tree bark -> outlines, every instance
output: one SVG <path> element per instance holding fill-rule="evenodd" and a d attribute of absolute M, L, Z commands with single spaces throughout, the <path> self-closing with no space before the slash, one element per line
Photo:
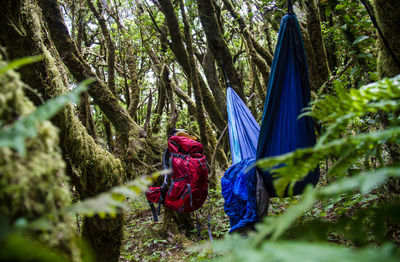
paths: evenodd
<path fill-rule="evenodd" d="M 400 26 L 399 28 L 400 18 L 399 14 L 400 10 L 400 1 L 392 1 L 374 0 L 375 12 L 378 25 L 384 37 L 379 36 L 379 44 L 378 65 L 377 65 L 380 78 L 387 77 L 392 77 L 400 74 Z M 396 143 L 388 143 L 389 152 L 393 163 L 400 163 L 400 146 Z M 383 123 L 386 128 L 389 125 L 388 114 L 381 114 L 381 118 L 383 119 Z M 394 114 L 397 118 L 400 114 L 399 109 Z M 385 45 L 383 37 L 387 41 Z"/>
<path fill-rule="evenodd" d="M 201 94 L 205 109 L 206 109 L 213 123 L 222 131 L 226 123 L 226 121 L 222 116 L 221 112 L 219 111 L 215 102 L 212 97 L 212 95 L 203 79 L 197 69 L 195 68 L 198 81 L 197 79 L 192 77 L 191 67 L 189 61 L 188 53 L 185 47 L 184 42 L 182 37 L 178 20 L 173 6 L 170 0 L 160 0 L 159 2 L 166 19 L 167 24 L 170 36 L 172 41 L 169 45 L 177 60 L 183 70 L 190 80 L 194 89 L 195 84 L 194 80 L 200 82 L 196 85 L 199 85 Z M 168 44 L 168 42 L 164 35 L 161 40 Z"/>
<path fill-rule="evenodd" d="M 91 0 L 86 0 L 88 4 L 89 7 L 95 16 L 98 21 L 102 31 L 104 37 L 106 41 L 107 49 L 107 60 L 108 68 L 107 75 L 108 87 L 111 91 L 116 98 L 117 96 L 117 92 L 115 82 L 115 46 L 113 42 L 104 17 L 102 14 L 102 3 L 103 2 L 99 1 L 97 3 L 100 9 L 100 12 L 97 11 Z"/>
<path fill-rule="evenodd" d="M 152 103 L 153 97 L 152 90 L 150 90 L 150 93 L 148 98 L 147 109 L 145 122 L 144 127 L 145 132 L 146 130 L 146 134 L 148 134 L 149 127 L 150 121 L 152 110 Z"/>
<path fill-rule="evenodd" d="M 49 99 L 64 93 L 67 89 L 64 84 L 62 74 L 59 70 L 61 62 L 57 52 L 53 49 L 51 39 L 42 39 L 48 35 L 43 29 L 42 15 L 37 6 L 32 1 L 8 1 L 7 5 L 12 11 L 1 15 L 3 25 L 0 29 L 1 34 L 1 44 L 9 48 L 11 58 L 40 54 L 44 56 L 43 61 L 25 67 L 21 70 L 23 80 L 42 94 L 44 98 Z M 121 162 L 96 143 L 77 118 L 73 105 L 68 105 L 52 120 L 60 130 L 60 138 L 63 151 L 68 155 L 74 165 L 81 170 L 81 175 L 77 180 L 79 184 L 75 188 L 80 189 L 79 195 L 83 198 L 90 197 L 108 190 L 112 187 L 121 183 L 124 175 Z M 85 219 L 83 234 L 93 247 L 97 256 L 97 261 L 118 261 L 121 241 L 123 220 L 120 214 L 114 219 L 108 219 L 102 220 L 97 217 Z M 25 34 L 21 35 L 9 21 L 20 28 L 24 28 Z"/>
<path fill-rule="evenodd" d="M 137 120 L 137 111 L 139 103 L 140 97 L 140 89 L 138 76 L 137 69 L 136 60 L 133 54 L 129 52 L 127 56 L 128 68 L 130 76 L 131 81 L 130 88 L 131 93 L 130 91 L 131 96 L 130 101 L 131 101 L 128 108 L 128 112 L 131 117 L 136 120 Z"/>
<path fill-rule="evenodd" d="M 107 118 L 103 115 L 102 117 L 105 135 L 106 136 L 106 140 L 109 152 L 113 152 L 115 148 L 115 142 L 113 137 L 113 133 L 111 125 Z"/>
<path fill-rule="evenodd" d="M 244 86 L 241 78 L 235 68 L 233 58 L 229 50 L 228 46 L 223 37 L 221 28 L 219 27 L 218 22 L 216 15 L 215 9 L 211 0 L 197 0 L 198 8 L 198 14 L 203 28 L 207 38 L 207 42 L 208 46 L 212 52 L 219 66 L 225 71 L 231 85 L 242 99 L 244 101 L 246 101 L 244 93 Z"/>
<path fill-rule="evenodd" d="M 378 24 L 381 30 L 384 37 L 387 41 L 388 46 L 387 46 L 383 43 L 383 39 L 379 37 L 380 46 L 378 60 L 378 70 L 380 77 L 392 77 L 400 73 L 400 66 L 398 62 L 400 61 L 400 14 L 399 16 L 400 8 L 400 1 L 394 1 L 374 0 L 375 12 Z M 388 49 L 388 47 L 391 49 L 391 53 Z"/>
<path fill-rule="evenodd" d="M 219 81 L 216 69 L 215 63 L 215 59 L 210 49 L 207 49 L 207 50 L 204 56 L 202 63 L 205 75 L 209 86 L 213 94 L 214 98 L 215 101 L 219 101 L 218 105 L 219 109 L 222 113 L 224 119 L 227 119 L 227 111 L 226 98 L 222 88 Z"/>
<path fill-rule="evenodd" d="M 93 138 L 97 143 L 97 133 L 96 131 L 94 122 L 91 111 L 89 97 L 87 92 L 83 92 L 81 96 L 81 101 L 78 107 L 78 111 L 79 119 L 80 119 L 82 123 L 88 131 L 88 132 Z"/>
<path fill-rule="evenodd" d="M 316 92 L 320 86 L 329 78 L 330 72 L 328 65 L 328 60 L 324 44 L 322 37 L 320 21 L 319 10 L 316 5 L 315 0 L 309 0 L 305 2 L 308 9 L 307 14 L 307 27 L 308 35 L 310 39 L 312 45 L 312 49 L 308 50 L 310 55 L 313 56 L 314 63 L 309 63 L 310 89 Z"/>
<path fill-rule="evenodd" d="M 172 130 L 176 128 L 176 124 L 178 120 L 178 116 L 179 116 L 174 97 L 171 85 L 171 81 L 169 77 L 169 72 L 168 67 L 164 66 L 161 73 L 161 80 L 163 87 L 166 90 L 166 94 L 170 105 L 170 112 L 168 113 L 169 117 L 168 120 L 166 134 L 170 134 Z"/>
<path fill-rule="evenodd" d="M 162 84 L 163 83 L 159 83 L 157 89 L 158 87 L 158 97 L 156 109 L 156 117 L 153 123 L 152 124 L 152 132 L 154 133 L 158 133 L 160 128 L 161 116 L 163 114 L 163 110 L 165 106 L 166 100 L 166 92 Z"/>

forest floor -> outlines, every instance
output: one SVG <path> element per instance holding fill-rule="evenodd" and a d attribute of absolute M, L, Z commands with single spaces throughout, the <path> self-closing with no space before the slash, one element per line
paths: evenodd
<path fill-rule="evenodd" d="M 212 252 L 207 227 L 207 222 L 208 214 L 210 214 L 210 223 L 212 230 L 213 240 L 222 239 L 229 230 L 229 219 L 223 209 L 224 200 L 221 194 L 220 184 L 215 190 L 210 190 L 208 198 L 202 208 L 195 212 L 192 216 L 193 220 L 197 214 L 201 230 L 199 235 L 196 228 L 190 232 L 181 231 L 178 233 L 172 233 L 173 231 L 162 229 L 163 224 L 163 209 L 158 222 L 154 222 L 150 208 L 144 195 L 139 198 L 129 202 L 129 209 L 126 214 L 127 220 L 125 228 L 125 235 L 121 250 L 120 262 L 135 261 L 196 261 L 207 260 L 217 255 Z M 341 196 L 329 200 L 324 204 L 318 203 L 300 218 L 300 223 L 307 220 L 318 219 L 326 221 L 336 221 L 342 216 L 351 216 L 358 210 L 376 203 L 383 197 L 379 190 L 367 195 L 355 194 L 351 199 Z M 301 196 L 281 199 L 277 198 L 270 199 L 268 216 L 275 216 L 285 212 L 288 206 L 301 201 Z M 330 242 L 351 246 L 350 242 L 346 240 L 343 234 L 332 232 L 327 237 Z M 396 229 L 391 238 L 400 244 L 400 230 Z M 322 169 L 320 182 L 317 187 L 322 187 L 327 184 L 324 172 Z M 223 174 L 221 171 L 219 175 L 221 178 Z"/>
<path fill-rule="evenodd" d="M 159 217 L 159 222 L 154 221 L 150 208 L 144 194 L 133 201 L 129 201 L 129 209 L 127 213 L 127 220 L 125 228 L 125 235 L 121 250 L 120 262 L 135 261 L 197 261 L 210 258 L 214 255 L 210 251 L 210 241 L 208 233 L 208 217 L 210 214 L 210 225 L 213 239 L 221 239 L 229 230 L 229 219 L 223 209 L 224 200 L 221 194 L 221 187 L 214 190 L 209 190 L 209 196 L 202 208 L 191 214 L 195 226 L 196 222 L 195 216 L 197 216 L 200 228 L 200 235 L 196 227 L 190 232 L 181 231 L 173 234 L 173 230 L 164 231 L 162 227 L 164 212 L 164 206 Z M 224 173 L 219 173 L 221 178 Z"/>

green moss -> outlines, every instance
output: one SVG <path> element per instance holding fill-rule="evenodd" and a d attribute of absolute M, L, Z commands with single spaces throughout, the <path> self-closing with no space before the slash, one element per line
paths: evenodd
<path fill-rule="evenodd" d="M 78 179 L 80 184 L 79 186 L 83 191 L 79 192 L 82 198 L 91 197 L 107 190 L 114 186 L 122 183 L 124 174 L 120 160 L 116 158 L 109 152 L 96 143 L 76 116 L 77 114 L 74 106 L 68 105 L 55 117 L 54 121 L 60 129 L 60 136 L 65 150 L 76 168 L 79 168 L 81 176 Z M 44 58 L 43 62 L 47 73 L 42 75 L 43 91 L 46 97 L 55 97 L 67 91 L 65 80 L 63 76 L 67 75 L 60 62 L 61 60 L 56 52 L 50 47 L 45 44 L 44 34 L 40 21 L 42 21 L 41 14 L 36 5 L 27 3 L 24 7 L 24 10 L 28 9 L 29 13 L 27 15 L 31 26 L 30 31 L 38 52 L 42 54 Z"/>
<path fill-rule="evenodd" d="M 71 201 L 68 182 L 64 172 L 65 166 L 60 153 L 58 131 L 50 122 L 47 121 L 37 127 L 38 137 L 26 140 L 27 154 L 22 156 L 10 148 L 0 148 L 0 212 L 12 223 L 21 217 L 31 221 L 45 215 L 51 226 L 48 230 L 37 232 L 29 232 L 30 236 L 39 240 L 68 254 L 72 260 L 79 261 L 80 254 L 75 242 L 75 232 L 72 219 L 66 214 L 58 214 L 58 210 L 69 205 Z M 10 124 L 21 116 L 32 112 L 36 107 L 26 98 L 23 89 L 23 84 L 15 72 L 10 71 L 0 76 L 0 120 L 5 124 Z"/>
<path fill-rule="evenodd" d="M 96 143 L 79 120 L 74 105 L 67 105 L 52 121 L 59 127 L 61 143 L 64 152 L 68 157 L 75 168 L 79 169 L 80 172 L 75 172 L 74 184 L 79 193 L 81 199 L 93 196 L 108 190 L 113 186 L 121 184 L 125 176 L 120 160 Z M 59 95 L 67 91 L 65 76 L 68 75 L 60 62 L 61 60 L 57 52 L 52 45 L 51 39 L 47 39 L 47 35 L 42 24 L 41 12 L 35 4 L 24 3 L 23 9 L 27 10 L 26 28 L 32 38 L 30 44 L 30 48 L 43 55 L 44 59 L 41 63 L 40 67 L 31 67 L 41 84 L 40 90 L 45 98 L 51 98 Z M 114 218 L 100 219 L 99 217 L 87 218 L 84 219 L 82 232 L 83 236 L 93 248 L 96 255 L 96 261 L 117 261 L 119 256 L 119 249 L 121 242 L 123 220 L 121 214 Z"/>

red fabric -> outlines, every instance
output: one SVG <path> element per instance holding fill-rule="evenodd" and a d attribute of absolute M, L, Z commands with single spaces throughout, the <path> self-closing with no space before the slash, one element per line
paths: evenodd
<path fill-rule="evenodd" d="M 189 154 L 193 156 L 200 157 L 203 153 L 203 147 L 201 143 L 186 137 L 182 136 L 173 136 L 169 138 L 168 148 L 169 148 L 170 153 L 178 153 Z"/>
<path fill-rule="evenodd" d="M 208 175 L 206 158 L 203 154 L 203 148 L 202 144 L 189 138 L 180 136 L 172 136 L 169 140 L 168 147 L 171 154 L 170 161 L 173 172 L 171 176 L 171 183 L 165 196 L 165 206 L 179 212 L 191 212 L 201 207 L 206 199 L 208 194 Z M 161 192 L 162 191 L 152 186 L 146 193 L 147 199 L 151 202 L 158 202 Z"/>
<path fill-rule="evenodd" d="M 146 197 L 150 203 L 151 202 L 158 203 L 159 200 L 161 195 L 161 187 L 149 187 L 149 190 L 145 192 Z"/>

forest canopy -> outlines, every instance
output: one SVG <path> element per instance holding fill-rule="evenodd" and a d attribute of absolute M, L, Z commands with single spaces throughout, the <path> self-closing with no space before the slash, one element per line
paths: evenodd
<path fill-rule="evenodd" d="M 400 217 L 399 210 L 400 142 L 400 1 L 370 0 L 32 0 L 2 0 L 0 7 L 0 261 L 168 261 L 207 260 L 240 261 L 251 258 L 255 261 L 328 261 L 334 257 L 343 261 L 399 261 Z M 238 94 L 259 124 L 262 120 L 270 76 L 282 18 L 289 12 L 291 4 L 299 22 L 306 57 L 311 101 L 300 117 L 313 117 L 316 139 L 316 145 L 257 161 L 257 167 L 272 172 L 278 197 L 269 199 L 269 214 L 247 232 L 228 234 L 229 218 L 224 211 L 224 200 L 221 194 L 221 178 L 233 162 L 228 133 L 227 92 L 228 84 Z M 202 143 L 208 164 L 208 197 L 202 208 L 189 214 L 181 214 L 162 206 L 160 222 L 154 222 L 144 193 L 150 185 L 161 185 L 164 173 L 162 159 L 171 131 L 181 128 Z M 316 188 L 307 187 L 301 196 L 283 197 L 289 185 L 301 180 L 319 165 L 321 175 Z"/>

